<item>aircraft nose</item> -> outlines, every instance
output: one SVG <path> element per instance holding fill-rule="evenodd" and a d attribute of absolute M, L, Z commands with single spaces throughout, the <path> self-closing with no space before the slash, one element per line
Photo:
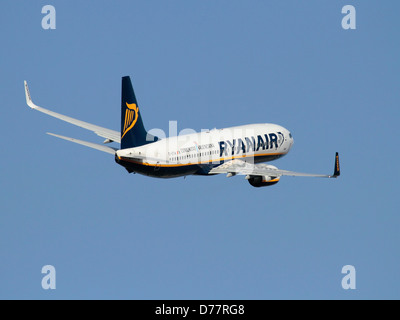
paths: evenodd
<path fill-rule="evenodd" d="M 293 146 L 294 142 L 294 139 L 291 133 L 288 131 L 289 141 L 290 144 L 289 149 Z"/>

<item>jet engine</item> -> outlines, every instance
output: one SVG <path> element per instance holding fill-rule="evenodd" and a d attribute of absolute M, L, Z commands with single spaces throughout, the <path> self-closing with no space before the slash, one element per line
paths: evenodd
<path fill-rule="evenodd" d="M 260 176 L 250 176 L 248 179 L 249 183 L 254 187 L 261 187 L 270 186 L 275 184 L 279 182 L 280 178 L 278 177 Z"/>
<path fill-rule="evenodd" d="M 253 175 L 250 175 L 246 176 L 246 178 L 253 187 L 261 187 L 270 186 L 275 184 L 279 182 L 280 178 L 278 175 L 278 177 L 274 176 L 265 176 Z M 278 169 L 274 166 L 268 165 L 264 166 L 267 167 L 270 169 Z"/>

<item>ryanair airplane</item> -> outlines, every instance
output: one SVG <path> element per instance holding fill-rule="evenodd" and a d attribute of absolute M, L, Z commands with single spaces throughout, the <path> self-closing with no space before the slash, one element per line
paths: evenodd
<path fill-rule="evenodd" d="M 180 177 L 190 175 L 203 175 L 226 174 L 228 178 L 237 175 L 244 175 L 251 185 L 255 187 L 269 186 L 277 183 L 281 176 L 294 176 L 336 178 L 340 175 L 339 157 L 336 153 L 333 175 L 309 174 L 278 169 L 277 167 L 262 163 L 277 159 L 287 154 L 291 148 L 294 142 L 292 134 L 282 126 L 266 123 L 245 125 L 221 129 L 215 129 L 198 133 L 160 139 L 148 133 L 145 128 L 131 82 L 130 77 L 122 77 L 121 111 L 121 128 L 120 132 L 98 126 L 51 111 L 35 105 L 32 101 L 26 80 L 24 84 L 27 104 L 31 108 L 75 125 L 92 131 L 105 139 L 102 145 L 50 133 L 50 135 L 114 155 L 117 163 L 122 166 L 130 173 L 137 173 L 153 177 L 166 178 Z M 104 145 L 111 142 L 120 143 L 120 149 Z"/>

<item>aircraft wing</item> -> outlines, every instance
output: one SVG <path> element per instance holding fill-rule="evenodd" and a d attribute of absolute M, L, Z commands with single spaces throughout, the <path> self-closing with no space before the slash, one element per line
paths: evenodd
<path fill-rule="evenodd" d="M 70 117 L 54 112 L 38 106 L 33 103 L 29 90 L 28 86 L 26 81 L 24 81 L 26 99 L 27 105 L 31 108 L 59 119 L 70 123 L 88 130 L 92 131 L 97 134 L 97 135 L 106 139 L 104 142 L 105 143 L 114 141 L 120 144 L 121 138 L 120 132 L 112 130 L 95 125 Z"/>
<path fill-rule="evenodd" d="M 209 173 L 210 174 L 227 173 L 252 176 L 267 176 L 271 177 L 292 176 L 313 177 L 332 178 L 336 178 L 340 175 L 339 156 L 336 152 L 335 162 L 335 166 L 333 175 L 314 174 L 295 172 L 294 171 L 282 170 L 270 165 L 262 164 L 253 164 L 237 159 L 224 163 L 219 166 L 212 169 Z"/>

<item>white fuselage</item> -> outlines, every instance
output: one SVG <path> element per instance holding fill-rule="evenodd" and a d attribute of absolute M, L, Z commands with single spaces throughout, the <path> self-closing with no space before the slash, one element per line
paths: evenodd
<path fill-rule="evenodd" d="M 196 166 L 199 168 L 206 166 L 210 168 L 226 161 L 238 158 L 255 163 L 268 161 L 276 159 L 288 153 L 293 144 L 293 138 L 289 131 L 283 127 L 275 124 L 252 124 L 222 129 L 215 129 L 208 131 L 168 138 L 164 139 L 138 147 L 119 150 L 117 152 L 117 158 L 122 161 L 130 162 L 134 166 L 131 170 L 141 173 L 135 166 L 141 165 L 142 166 L 153 167 L 155 174 L 152 174 L 153 170 L 146 167 L 147 175 L 156 176 L 160 176 L 160 168 L 170 168 L 173 176 L 192 174 L 196 174 Z M 165 170 L 161 170 L 161 176 L 170 177 L 169 173 L 165 174 Z M 191 167 L 189 171 L 185 170 L 185 167 Z"/>

